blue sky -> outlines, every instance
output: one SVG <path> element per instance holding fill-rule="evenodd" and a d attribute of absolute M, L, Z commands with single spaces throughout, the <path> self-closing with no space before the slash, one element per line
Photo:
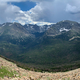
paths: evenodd
<path fill-rule="evenodd" d="M 23 11 L 27 11 L 36 6 L 36 3 L 35 2 L 28 1 L 24 2 L 13 2 L 10 4 L 15 5 L 19 7 L 21 7 L 19 8 Z"/>
<path fill-rule="evenodd" d="M 7 22 L 14 22 L 12 21 L 18 22 L 22 24 L 37 24 L 41 25 L 48 24 L 48 25 L 54 23 L 56 23 L 63 20 L 70 20 L 80 22 L 80 0 L 0 0 L 0 24 Z"/>

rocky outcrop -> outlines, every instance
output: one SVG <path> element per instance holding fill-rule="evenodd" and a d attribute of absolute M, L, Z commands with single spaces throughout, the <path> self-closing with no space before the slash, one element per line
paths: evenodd
<path fill-rule="evenodd" d="M 62 72 L 52 73 L 45 72 L 45 73 L 30 71 L 26 70 L 19 67 L 17 67 L 17 65 L 4 59 L 0 57 L 0 67 L 3 66 L 5 66 L 12 69 L 13 70 L 15 70 L 18 74 L 18 76 L 14 77 L 10 78 L 12 77 L 8 77 L 0 78 L 0 80 L 80 80 L 80 68 L 78 69 L 66 72 Z"/>

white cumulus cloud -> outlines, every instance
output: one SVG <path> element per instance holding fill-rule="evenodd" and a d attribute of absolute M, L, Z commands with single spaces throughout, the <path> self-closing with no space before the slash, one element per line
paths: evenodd
<path fill-rule="evenodd" d="M 14 5 L 9 4 L 5 3 L 0 3 L 0 23 L 7 22 L 11 22 L 17 18 L 17 17 L 21 16 L 21 17 L 25 15 L 20 13 L 20 8 Z"/>
<path fill-rule="evenodd" d="M 66 11 L 74 14 L 79 13 L 80 13 L 80 7 L 69 5 L 71 4 L 67 4 Z"/>
<path fill-rule="evenodd" d="M 63 20 L 71 20 L 78 21 L 79 23 L 80 19 L 78 18 L 80 15 L 79 16 L 80 10 L 80 1 L 78 0 L 33 0 L 31 1 L 36 1 L 37 3 L 37 5 L 33 8 L 31 10 L 27 11 L 27 13 L 31 18 L 33 21 L 37 21 L 52 22 L 52 23 L 55 22 L 53 23 Z M 75 14 L 72 14 L 73 13 Z"/>
<path fill-rule="evenodd" d="M 19 22 L 23 24 L 27 23 L 31 23 L 36 24 L 34 23 L 40 24 L 55 23 L 62 20 L 71 20 L 78 21 L 79 23 L 80 19 L 80 16 L 79 18 L 80 14 L 80 0 L 0 0 L 0 23 L 7 22 L 15 21 Z M 31 1 L 36 3 L 36 6 L 32 8 L 28 11 L 22 11 L 18 6 L 7 3 L 10 2 L 21 2 L 24 1 Z"/>

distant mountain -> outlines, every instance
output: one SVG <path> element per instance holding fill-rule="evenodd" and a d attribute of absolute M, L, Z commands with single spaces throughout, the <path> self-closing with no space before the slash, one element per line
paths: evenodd
<path fill-rule="evenodd" d="M 0 36 L 5 36 L 3 35 L 8 36 L 9 36 L 13 38 L 22 38 L 31 36 L 31 34 L 26 30 L 25 29 L 21 24 L 17 23 L 5 23 L 1 25 L 0 28 Z"/>
<path fill-rule="evenodd" d="M 29 24 L 25 24 L 27 25 L 24 25 L 25 30 L 26 29 L 31 33 L 40 33 L 44 32 L 53 25 L 49 25 L 39 26 L 35 24 L 36 25 Z"/>
<path fill-rule="evenodd" d="M 21 62 L 26 64 L 30 67 L 35 67 L 33 68 L 40 69 L 50 71 L 54 71 L 55 68 L 58 67 L 58 71 L 61 70 L 62 70 L 62 66 L 64 66 L 63 72 L 65 70 L 72 69 L 80 67 L 80 35 L 80 24 L 76 22 L 67 20 L 64 21 L 61 21 L 53 25 L 49 26 L 48 25 L 42 26 L 33 25 L 29 24 L 22 26 L 21 24 L 17 23 L 5 23 L 1 25 L 0 26 L 0 55 L 2 55 L 8 58 Z M 65 65 L 67 65 L 66 69 L 65 66 Z M 60 66 L 61 68 L 61 69 L 59 68 Z M 24 65 L 23 66 L 24 68 Z"/>
<path fill-rule="evenodd" d="M 35 24 L 36 25 L 30 24 L 25 24 L 23 27 L 30 33 L 34 35 L 35 37 L 39 37 L 43 35 L 45 31 L 46 31 L 53 25 L 47 25 L 39 26 Z"/>
<path fill-rule="evenodd" d="M 19 23 L 8 23 L 10 22 L 6 23 L 0 24 L 0 35 L 4 36 L 2 35 L 11 36 L 13 38 L 19 38 L 32 37 L 38 37 L 39 35 L 39 37 L 43 35 L 43 34 L 47 29 L 51 27 L 51 25 L 37 26 L 39 25 L 28 24 L 24 25 L 24 26 Z"/>
<path fill-rule="evenodd" d="M 80 24 L 76 22 L 67 20 L 63 21 L 57 23 L 47 30 L 46 35 L 49 36 L 54 36 L 59 35 L 64 32 L 69 32 L 67 31 L 72 32 L 68 35 L 72 35 L 75 36 L 79 33 L 80 35 Z M 76 35 L 76 33 L 77 33 L 77 34 Z"/>

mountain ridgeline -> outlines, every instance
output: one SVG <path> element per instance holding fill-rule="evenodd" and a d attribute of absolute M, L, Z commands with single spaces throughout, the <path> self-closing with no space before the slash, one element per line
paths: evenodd
<path fill-rule="evenodd" d="M 80 24 L 76 22 L 67 20 L 65 20 L 52 25 L 36 26 L 38 25 L 27 24 L 23 26 L 21 24 L 17 23 L 5 23 L 0 25 L 0 55 L 1 55 L 12 60 L 19 62 L 18 65 L 27 69 L 28 68 L 32 68 L 36 70 L 49 71 L 64 71 L 77 68 L 80 67 Z"/>

